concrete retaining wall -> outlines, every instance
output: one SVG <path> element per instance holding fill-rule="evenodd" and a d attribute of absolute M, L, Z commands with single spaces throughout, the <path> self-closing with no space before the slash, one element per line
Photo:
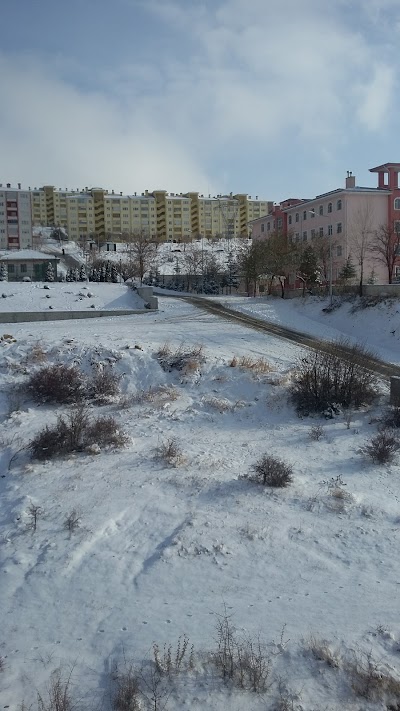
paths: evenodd
<path fill-rule="evenodd" d="M 145 302 L 151 310 L 158 310 L 158 301 L 157 297 L 153 295 L 153 288 L 150 286 L 142 286 L 137 288 L 137 293 Z"/>
<path fill-rule="evenodd" d="M 86 311 L 65 311 L 27 312 L 18 312 L 0 313 L 0 323 L 11 323 L 34 322 L 60 320 L 85 319 L 108 317 L 122 316 L 147 313 L 143 310 L 124 310 L 106 311 L 94 310 Z"/>

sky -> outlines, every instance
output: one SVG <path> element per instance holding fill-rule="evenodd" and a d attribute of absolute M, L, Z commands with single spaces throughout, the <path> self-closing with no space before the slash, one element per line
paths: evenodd
<path fill-rule="evenodd" d="M 57 0 L 21 0 L 17 3 L 3 3 L 0 27 L 0 182 L 36 187 L 48 184 L 70 189 L 99 186 L 129 193 L 160 189 L 175 192 L 198 191 L 203 194 L 243 193 L 278 202 L 288 197 L 311 197 L 343 185 L 348 169 L 355 173 L 358 185 L 376 185 L 376 178 L 367 169 L 385 162 L 400 160 L 392 147 L 398 144 L 400 4 L 398 0 L 175 0 L 71 0 L 67 3 Z"/>

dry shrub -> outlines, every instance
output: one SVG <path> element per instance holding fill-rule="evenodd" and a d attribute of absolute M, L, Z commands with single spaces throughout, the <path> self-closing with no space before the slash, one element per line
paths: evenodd
<path fill-rule="evenodd" d="M 72 698 L 71 687 L 71 678 L 72 672 L 64 679 L 60 669 L 54 671 L 46 691 L 46 693 L 43 697 L 38 691 L 37 698 L 37 703 L 38 711 L 72 711 L 77 708 Z"/>
<path fill-rule="evenodd" d="M 89 394 L 99 402 L 105 402 L 109 399 L 119 394 L 120 390 L 120 383 L 121 377 L 113 371 L 111 367 L 107 367 L 98 371 L 91 380 L 89 386 Z"/>
<path fill-rule="evenodd" d="M 157 359 L 164 371 L 169 372 L 175 370 L 187 372 L 190 372 L 199 368 L 201 364 L 205 362 L 205 358 L 202 345 L 191 347 L 186 346 L 183 344 L 173 352 L 168 345 L 164 345 L 156 354 Z"/>
<path fill-rule="evenodd" d="M 224 680 L 229 681 L 239 688 L 261 693 L 265 692 L 271 684 L 271 660 L 265 651 L 265 647 L 258 637 L 254 639 L 249 636 L 240 637 L 226 612 L 221 615 L 217 615 L 216 633 L 217 637 L 217 647 L 211 656 L 211 660 Z"/>
<path fill-rule="evenodd" d="M 85 396 L 85 389 L 86 383 L 83 375 L 77 367 L 59 364 L 44 367 L 32 374 L 28 382 L 28 388 L 35 400 L 40 402 L 59 403 L 64 404 L 81 402 Z"/>
<path fill-rule="evenodd" d="M 253 465 L 249 474 L 244 477 L 251 481 L 275 488 L 282 488 L 287 486 L 292 482 L 293 476 L 293 470 L 292 466 L 276 456 L 265 454 Z"/>
<path fill-rule="evenodd" d="M 293 383 L 291 389 L 291 396 L 297 410 L 305 415 L 311 412 L 322 412 L 339 405 L 345 408 L 352 407 L 357 408 L 372 401 L 377 395 L 377 377 L 368 370 L 368 358 L 372 355 L 361 345 L 351 345 L 345 341 L 339 341 L 331 344 L 328 350 L 317 350 L 308 353 L 299 360 L 293 376 Z M 343 355 L 343 348 L 347 354 L 345 359 Z"/>
<path fill-rule="evenodd" d="M 114 689 L 112 700 L 112 707 L 113 711 L 141 711 L 142 705 L 140 699 L 140 682 L 137 671 L 131 665 L 123 671 L 116 670 L 113 675 Z"/>
<path fill-rule="evenodd" d="M 400 406 L 391 406 L 385 414 L 384 421 L 385 426 L 391 428 L 400 428 Z"/>
<path fill-rule="evenodd" d="M 189 639 L 185 634 L 179 637 L 175 649 L 172 644 L 164 644 L 162 651 L 156 643 L 153 644 L 153 656 L 156 669 L 161 675 L 165 675 L 171 677 L 183 671 L 193 670 L 194 664 L 194 649 L 193 645 L 189 645 Z"/>
<path fill-rule="evenodd" d="M 33 363 L 44 363 L 47 359 L 47 353 L 43 345 L 40 341 L 37 341 L 32 347 L 26 358 L 27 361 Z"/>
<path fill-rule="evenodd" d="M 90 420 L 87 409 L 82 406 L 76 406 L 65 417 L 59 416 L 54 427 L 45 426 L 30 443 L 29 448 L 34 459 L 45 460 L 73 452 L 82 451 L 93 445 L 122 447 L 127 441 L 126 435 L 119 431 L 117 422 L 111 417 L 101 417 Z"/>
<path fill-rule="evenodd" d="M 389 463 L 393 461 L 396 453 L 400 447 L 399 437 L 395 431 L 383 428 L 366 444 L 360 449 L 361 453 L 370 458 L 374 463 L 381 464 Z"/>
<path fill-rule="evenodd" d="M 176 438 L 172 437 L 167 440 L 159 445 L 156 449 L 156 458 L 164 461 L 171 465 L 176 466 L 183 463 L 184 459 L 182 449 L 180 444 Z"/>
<path fill-rule="evenodd" d="M 308 433 L 310 440 L 315 441 L 319 441 L 323 438 L 324 434 L 324 430 L 322 426 L 320 425 L 316 425 L 312 427 L 311 427 Z"/>
<path fill-rule="evenodd" d="M 350 677 L 351 685 L 353 690 L 356 695 L 368 700 L 375 701 L 400 702 L 400 680 L 394 677 L 391 672 L 374 659 L 371 652 L 354 651 L 351 660 L 347 663 L 346 670 Z"/>

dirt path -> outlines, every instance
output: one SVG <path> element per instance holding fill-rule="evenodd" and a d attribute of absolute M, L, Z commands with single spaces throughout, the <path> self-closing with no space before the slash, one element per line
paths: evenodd
<path fill-rule="evenodd" d="M 307 334 L 299 332 L 289 328 L 274 324 L 243 313 L 238 312 L 214 301 L 199 297 L 189 297 L 179 296 L 198 308 L 203 309 L 217 316 L 233 321 L 237 322 L 244 326 L 268 333 L 270 334 L 312 349 L 328 352 L 331 347 L 330 342 L 321 340 Z M 363 365 L 368 369 L 388 379 L 392 376 L 400 376 L 400 366 L 384 362 L 371 354 L 363 358 Z M 340 351 L 344 359 L 352 358 L 351 353 L 351 348 L 345 345 L 341 346 L 335 345 L 335 349 Z"/>

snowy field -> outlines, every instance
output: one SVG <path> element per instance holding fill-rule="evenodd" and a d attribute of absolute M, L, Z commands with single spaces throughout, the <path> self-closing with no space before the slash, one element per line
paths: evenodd
<path fill-rule="evenodd" d="M 87 283 L 77 282 L 57 282 L 44 284 L 40 282 L 0 282 L 0 312 L 43 311 L 50 308 L 56 311 L 77 311 L 95 308 L 99 310 L 110 310 L 143 309 L 143 300 L 125 284 L 106 284 L 94 282 Z"/>
<path fill-rule="evenodd" d="M 320 711 L 398 709 L 377 683 L 368 687 L 369 699 L 358 694 L 365 689 L 363 671 L 378 668 L 395 681 L 400 678 L 400 470 L 397 463 L 378 467 L 366 461 L 357 450 L 377 431 L 377 420 L 387 403 L 387 387 L 382 383 L 382 397 L 373 407 L 331 420 L 298 417 L 287 397 L 291 373 L 301 350 L 292 344 L 203 313 L 179 299 L 160 298 L 160 311 L 137 316 L 49 323 L 8 325 L 0 342 L 1 477 L 0 482 L 0 658 L 0 709 L 37 709 L 37 689 L 45 699 L 52 672 L 71 673 L 71 692 L 79 708 L 109 710 L 115 689 L 115 669 L 127 670 L 132 661 L 148 682 L 154 643 L 177 646 L 178 637 L 186 634 L 195 653 L 181 673 L 161 678 L 155 703 L 149 685 L 139 707 L 120 708 L 232 711 Z M 95 450 L 40 462 L 31 460 L 25 447 L 46 424 L 53 425 L 66 406 L 38 404 L 16 389 L 36 370 L 53 363 L 75 364 L 87 374 L 109 365 L 120 378 L 121 393 L 102 405 L 90 404 L 90 415 L 112 415 L 129 438 L 124 449 Z M 209 653 L 216 650 L 216 625 L 225 609 L 240 638 L 261 639 L 263 654 L 271 660 L 267 688 L 261 695 L 223 682 L 209 660 Z M 303 308 L 299 302 L 235 300 L 235 307 L 248 308 L 270 319 L 321 335 L 349 332 L 349 314 L 340 325 L 340 311 L 328 316 Z M 268 490 L 241 478 L 264 453 L 274 453 L 293 465 L 293 483 L 285 489 Z M 167 342 L 171 349 L 203 347 L 200 357 L 183 370 L 164 371 L 157 354 Z M 390 312 L 367 310 L 370 321 L 388 335 L 381 352 L 397 354 L 388 334 L 395 326 Z M 169 464 L 155 454 L 171 437 L 176 439 L 181 455 Z M 75 510 L 80 524 L 69 532 L 64 521 Z M 376 337 L 371 327 L 362 339 L 376 347 Z M 269 370 L 249 366 L 260 358 L 269 363 Z M 322 425 L 321 439 L 309 437 L 314 426 Z M 34 531 L 31 506 L 41 507 Z M 80 285 L 68 284 L 65 289 L 79 291 Z M 361 326 L 356 315 L 353 334 Z"/>

